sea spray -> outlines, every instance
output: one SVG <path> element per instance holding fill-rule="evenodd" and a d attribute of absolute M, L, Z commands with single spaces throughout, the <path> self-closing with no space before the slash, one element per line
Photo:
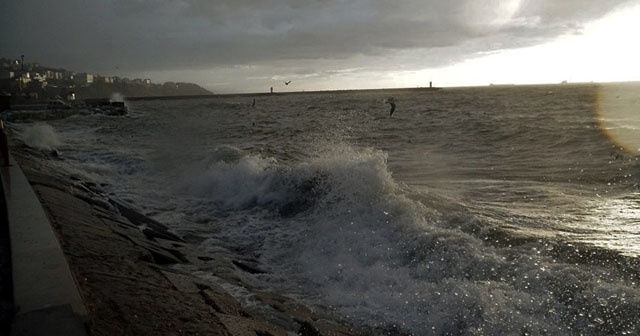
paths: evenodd
<path fill-rule="evenodd" d="M 452 205 L 449 210 L 462 212 L 444 217 L 416 198 L 415 192 L 394 180 L 387 164 L 387 154 L 380 150 L 345 145 L 333 147 L 302 162 L 287 162 L 227 148 L 217 152 L 207 171 L 192 186 L 203 187 L 199 196 L 214 198 L 224 206 L 225 214 L 253 209 L 281 209 L 292 199 L 308 199 L 283 216 L 278 218 L 271 213 L 239 225 L 230 221 L 218 238 L 231 243 L 247 254 L 258 256 L 273 271 L 278 270 L 300 285 L 305 284 L 304 295 L 320 301 L 353 320 L 394 332 L 410 330 L 416 334 L 477 334 L 480 329 L 485 334 L 525 334 L 530 330 L 558 334 L 564 334 L 564 325 L 587 326 L 590 320 L 605 321 L 601 316 L 613 316 L 611 330 L 617 330 L 637 312 L 635 301 L 627 312 L 618 306 L 602 308 L 602 312 L 587 314 L 565 302 L 567 296 L 574 297 L 585 289 L 594 293 L 582 299 L 581 307 L 594 307 L 605 298 L 633 295 L 633 288 L 609 287 L 598 282 L 611 276 L 606 271 L 578 269 L 535 252 L 542 249 L 535 240 L 527 246 L 504 249 L 458 229 L 456 223 L 441 223 L 451 217 L 463 221 L 479 221 L 472 215 Z M 578 284 L 575 288 L 563 283 Z M 279 276 L 259 275 L 264 278 Z"/>
<path fill-rule="evenodd" d="M 196 196 L 209 199 L 219 206 L 228 210 L 245 208 L 269 203 L 269 199 L 274 190 L 270 190 L 271 180 L 275 177 L 270 168 L 275 163 L 271 160 L 262 158 L 258 156 L 245 156 L 234 162 L 219 161 L 212 164 L 198 176 L 190 181 L 187 187 L 192 194 Z"/>
<path fill-rule="evenodd" d="M 50 151 L 55 150 L 59 147 L 61 143 L 53 127 L 47 124 L 43 123 L 36 123 L 24 129 L 20 137 L 23 142 L 29 147 L 44 150 Z"/>
<path fill-rule="evenodd" d="M 112 93 L 109 100 L 111 102 L 124 102 L 124 96 L 120 93 L 114 92 L 116 93 Z"/>
<path fill-rule="evenodd" d="M 274 209 L 284 214 L 290 215 L 313 207 L 316 211 L 322 208 L 334 209 L 337 204 L 344 208 L 354 209 L 373 200 L 392 197 L 398 193 L 400 188 L 393 179 L 386 164 L 387 157 L 385 152 L 366 148 L 352 148 L 348 146 L 338 146 L 323 152 L 318 152 L 316 157 L 301 162 L 279 161 L 275 158 L 243 153 L 239 149 L 228 146 L 220 146 L 199 164 L 200 168 L 190 169 L 186 172 L 185 185 L 190 195 L 209 200 L 224 210 L 240 210 L 256 207 Z"/>

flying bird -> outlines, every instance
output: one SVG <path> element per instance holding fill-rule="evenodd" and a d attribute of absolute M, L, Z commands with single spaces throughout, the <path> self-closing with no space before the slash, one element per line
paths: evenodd
<path fill-rule="evenodd" d="M 395 99 L 392 97 L 391 97 L 387 99 L 386 98 L 385 103 L 391 104 L 390 105 L 390 112 L 389 116 L 392 116 L 396 108 Z"/>
<path fill-rule="evenodd" d="M 290 81 L 285 81 L 284 83 L 285 85 L 289 85 L 291 83 L 291 79 Z"/>

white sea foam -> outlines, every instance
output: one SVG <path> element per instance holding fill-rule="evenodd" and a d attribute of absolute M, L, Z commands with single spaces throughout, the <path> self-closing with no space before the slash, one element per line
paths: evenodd
<path fill-rule="evenodd" d="M 239 210 L 257 206 L 278 209 L 296 204 L 300 206 L 313 206 L 316 211 L 323 208 L 332 209 L 336 207 L 354 209 L 363 204 L 369 207 L 372 200 L 376 202 L 391 195 L 397 195 L 400 187 L 394 181 L 386 165 L 386 156 L 385 152 L 368 149 L 357 150 L 348 146 L 334 147 L 305 162 L 295 163 L 280 163 L 275 158 L 256 155 L 244 155 L 237 149 L 226 147 L 217 148 L 212 154 L 213 160 L 207 158 L 199 174 L 189 169 L 186 180 L 187 188 L 194 196 L 208 199 L 229 210 Z M 386 211 L 392 211 L 392 205 Z"/>
<path fill-rule="evenodd" d="M 254 204 L 266 204 L 277 190 L 269 190 L 271 182 L 275 175 L 269 167 L 274 167 L 276 161 L 256 156 L 244 156 L 233 162 L 218 161 L 209 166 L 198 176 L 189 181 L 188 188 L 194 195 L 212 200 L 224 208 L 231 209 L 245 208 Z"/>
<path fill-rule="evenodd" d="M 199 197 L 211 199 L 231 213 L 257 208 L 275 210 L 289 209 L 289 219 L 273 218 L 273 214 L 226 227 L 224 237 L 233 245 L 254 249 L 276 274 L 270 277 L 294 279 L 309 297 L 322 302 L 352 319 L 391 330 L 410 330 L 417 334 L 526 334 L 528 330 L 545 331 L 550 334 L 563 334 L 565 323 L 585 324 L 599 320 L 597 313 L 580 319 L 579 308 L 566 307 L 562 302 L 565 291 L 575 295 L 576 289 L 564 283 L 576 284 L 592 293 L 583 305 L 590 306 L 621 290 L 599 282 L 595 272 L 558 264 L 549 258 L 536 255 L 537 247 L 523 248 L 516 260 L 499 248 L 487 245 L 480 239 L 456 228 L 477 219 L 453 205 L 445 216 L 409 195 L 415 192 L 395 181 L 387 165 L 387 154 L 383 151 L 344 145 L 334 145 L 303 162 L 297 163 L 279 162 L 273 158 L 251 155 L 230 147 L 215 150 L 215 159 L 199 177 L 191 181 L 190 190 Z M 603 314 L 620 313 L 618 308 L 606 310 Z M 630 295 L 629 289 L 623 289 L 624 295 Z"/>
<path fill-rule="evenodd" d="M 58 148 L 61 143 L 53 127 L 47 124 L 41 123 L 36 123 L 24 129 L 20 137 L 25 144 L 30 147 L 43 150 L 54 150 Z"/>

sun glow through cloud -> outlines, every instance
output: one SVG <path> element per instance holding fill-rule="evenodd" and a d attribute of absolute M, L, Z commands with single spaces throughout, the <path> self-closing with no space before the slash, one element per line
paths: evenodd
<path fill-rule="evenodd" d="M 464 50 L 478 50 L 477 40 L 469 40 L 453 47 L 390 50 L 383 55 L 373 55 L 358 54 L 336 59 L 330 57 L 296 60 L 288 59 L 246 63 L 254 65 L 251 69 L 232 67 L 224 65 L 206 70 L 180 70 L 182 75 L 193 79 L 217 93 L 244 92 L 262 92 L 272 86 L 278 92 L 289 91 L 383 88 L 388 87 L 426 87 L 431 82 L 438 87 L 469 86 L 482 86 L 492 84 L 533 84 L 569 82 L 595 82 L 640 81 L 640 67 L 636 66 L 640 58 L 640 44 L 636 43 L 633 34 L 640 31 L 640 4 L 619 7 L 603 17 L 562 35 L 551 42 L 513 50 L 507 46 L 502 50 L 476 53 L 464 61 L 441 67 L 424 64 L 437 60 L 445 60 L 453 55 L 464 54 Z M 539 26 L 537 15 L 519 16 L 526 3 L 521 0 L 502 1 L 497 7 L 494 2 L 486 0 L 470 4 L 457 14 L 465 27 L 482 35 L 495 34 L 523 25 Z M 168 74 L 179 75 L 176 71 L 165 72 L 151 71 L 143 75 L 164 80 L 172 80 Z M 285 87 L 280 77 L 294 80 L 295 85 Z M 359 69 L 346 73 L 340 69 Z M 511 38 L 505 34 L 504 39 Z"/>
<path fill-rule="evenodd" d="M 521 0 L 510 0 L 497 2 L 490 0 L 478 0 L 468 2 L 466 6 L 463 9 L 462 17 L 466 22 L 470 24 L 496 26 L 500 26 L 509 23 L 521 5 Z"/>
<path fill-rule="evenodd" d="M 403 82 L 409 86 L 416 83 L 424 83 L 424 77 L 438 79 L 438 84 L 444 86 L 469 86 L 495 84 L 523 84 L 571 82 L 591 82 L 634 81 L 640 80 L 640 45 L 636 40 L 635 33 L 640 32 L 640 4 L 616 10 L 605 17 L 586 26 L 580 34 L 566 35 L 546 44 L 518 49 L 501 51 L 469 60 L 459 64 L 436 69 L 427 69 L 407 75 Z"/>

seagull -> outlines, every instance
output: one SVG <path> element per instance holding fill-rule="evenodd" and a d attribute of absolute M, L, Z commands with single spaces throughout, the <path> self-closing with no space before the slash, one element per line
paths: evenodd
<path fill-rule="evenodd" d="M 396 100 L 392 97 L 391 97 L 387 99 L 386 98 L 385 103 L 389 103 L 391 108 L 389 116 L 392 116 L 396 108 L 395 101 Z"/>
<path fill-rule="evenodd" d="M 290 81 L 285 81 L 284 83 L 285 85 L 289 85 L 291 83 L 291 79 Z"/>

